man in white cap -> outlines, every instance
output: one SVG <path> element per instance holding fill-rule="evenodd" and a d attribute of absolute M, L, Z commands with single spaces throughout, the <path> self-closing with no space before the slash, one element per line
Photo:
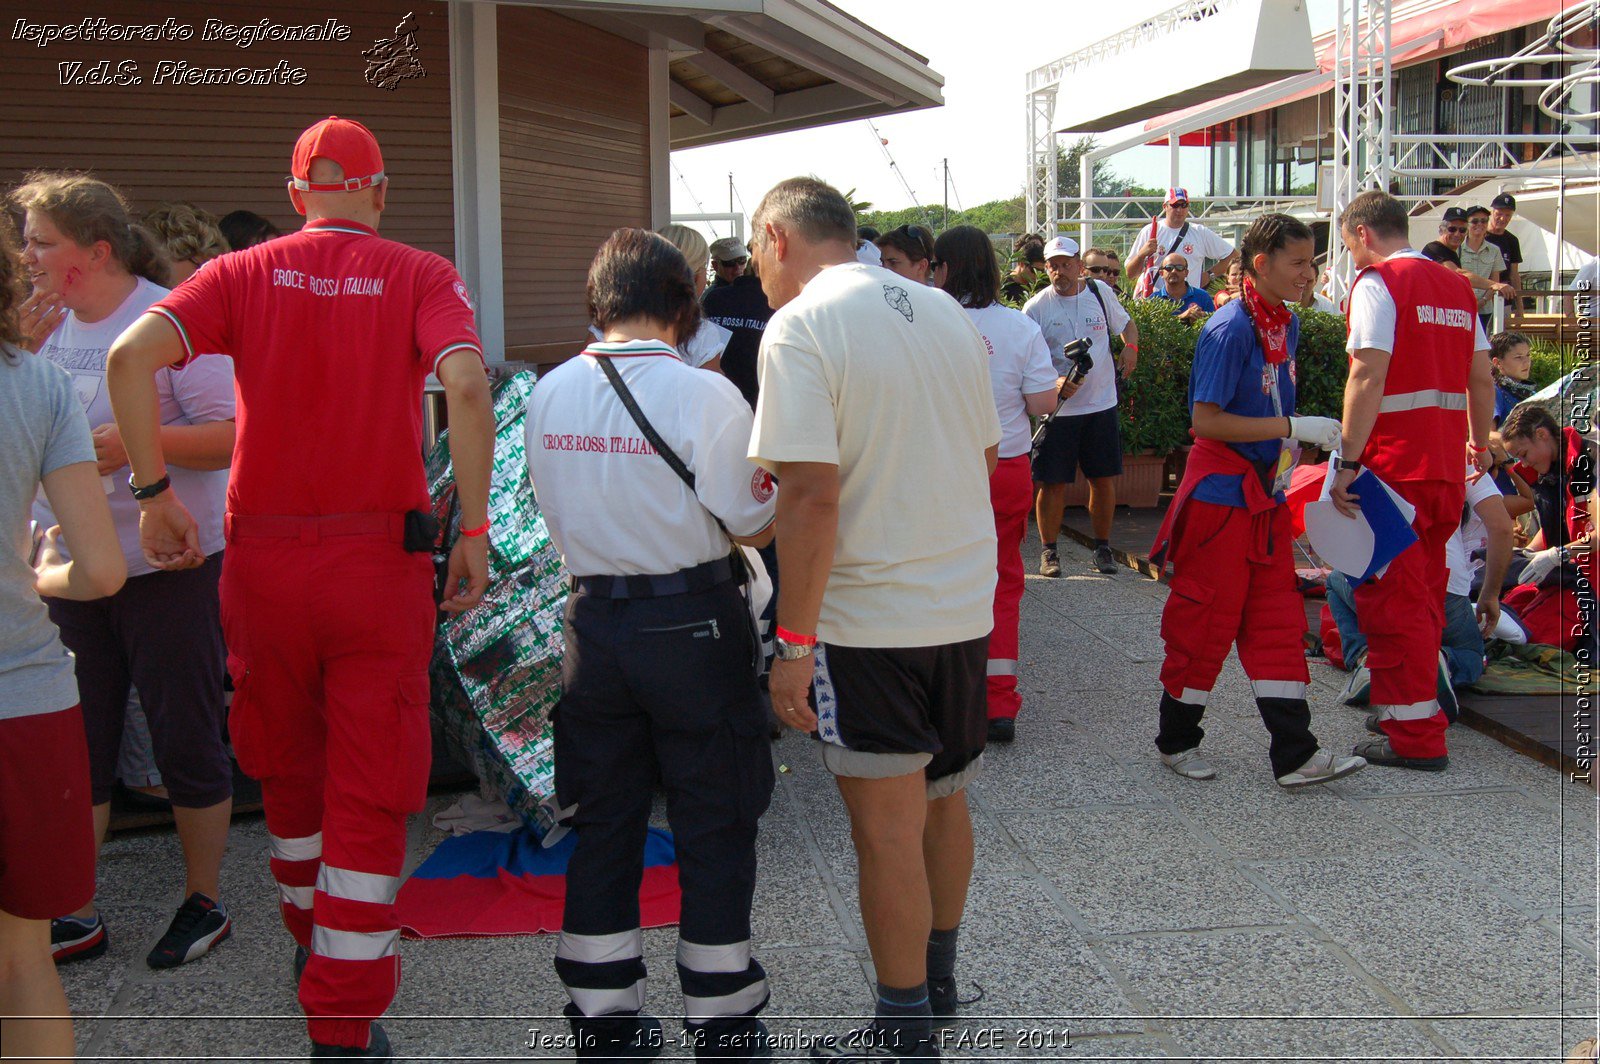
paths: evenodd
<path fill-rule="evenodd" d="M 1164 202 L 1162 215 L 1152 219 L 1148 228 L 1141 231 L 1146 237 L 1142 245 L 1128 260 L 1125 267 L 1127 276 L 1136 282 L 1135 296 L 1146 297 L 1159 279 L 1157 267 L 1173 253 L 1181 254 L 1189 264 L 1188 277 L 1191 283 L 1204 287 L 1212 277 L 1223 278 L 1237 257 L 1237 251 L 1229 242 L 1201 223 L 1189 220 L 1189 193 L 1182 187 L 1169 188 Z M 1209 276 L 1206 271 L 1208 260 L 1211 264 Z"/>
<path fill-rule="evenodd" d="M 1061 576 L 1057 545 L 1065 503 L 1066 488 L 1080 468 L 1089 481 L 1089 506 L 1095 543 L 1094 568 L 1108 576 L 1117 570 L 1108 542 L 1115 508 L 1114 478 L 1122 473 L 1122 453 L 1118 420 L 1116 379 L 1120 371 L 1113 368 L 1109 337 L 1115 331 L 1124 338 L 1120 375 L 1132 374 L 1137 361 L 1138 329 L 1109 285 L 1086 277 L 1078 243 L 1070 237 L 1058 236 L 1045 245 L 1046 270 L 1052 284 L 1032 297 L 1022 310 L 1040 326 L 1061 379 L 1060 392 L 1066 399 L 1048 427 L 1033 464 L 1033 478 L 1038 489 L 1036 515 L 1043 548 L 1039 573 L 1050 578 Z M 1064 355 L 1064 346 L 1082 337 L 1091 340 L 1092 368 L 1077 381 L 1066 380 L 1073 365 Z"/>
<path fill-rule="evenodd" d="M 710 256 L 714 277 L 706 292 L 712 292 L 730 285 L 745 272 L 749 261 L 748 250 L 743 242 L 734 236 L 715 240 L 710 246 Z"/>

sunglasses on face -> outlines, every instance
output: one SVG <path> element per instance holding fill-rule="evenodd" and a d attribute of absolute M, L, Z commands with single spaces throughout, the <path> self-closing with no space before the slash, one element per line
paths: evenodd
<path fill-rule="evenodd" d="M 1165 265 L 1160 267 L 1160 272 L 1187 272 L 1187 265 Z"/>
<path fill-rule="evenodd" d="M 1118 272 L 1116 268 L 1111 266 L 1095 266 L 1086 268 L 1088 273 L 1100 275 L 1115 276 Z"/>
<path fill-rule="evenodd" d="M 748 262 L 748 258 L 741 258 L 726 260 L 720 260 L 718 264 L 725 266 L 743 266 Z"/>
<path fill-rule="evenodd" d="M 1481 217 L 1469 220 L 1469 226 L 1487 225 L 1490 219 Z"/>
<path fill-rule="evenodd" d="M 1188 202 L 1184 201 L 1185 202 L 1177 202 L 1169 204 L 1170 207 L 1174 209 L 1182 209 L 1186 210 L 1189 206 Z"/>
<path fill-rule="evenodd" d="M 1462 234 L 1466 232 L 1466 227 L 1462 226 L 1448 226 L 1444 228 L 1446 232 L 1452 234 Z"/>

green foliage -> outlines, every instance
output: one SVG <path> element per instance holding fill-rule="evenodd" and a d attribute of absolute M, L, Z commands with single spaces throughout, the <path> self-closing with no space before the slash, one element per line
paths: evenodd
<path fill-rule="evenodd" d="M 1179 321 L 1166 301 L 1130 299 L 1124 305 L 1138 327 L 1140 349 L 1136 369 L 1120 388 L 1119 412 L 1124 453 L 1167 454 L 1192 441 L 1189 432 L 1191 421 L 1186 397 L 1199 326 Z"/>
<path fill-rule="evenodd" d="M 1346 321 L 1341 315 L 1304 308 L 1295 308 L 1300 324 L 1299 343 L 1297 349 L 1296 411 L 1300 414 L 1342 418 L 1343 397 L 1348 368 L 1348 355 L 1345 348 L 1348 333 Z"/>
<path fill-rule="evenodd" d="M 1537 389 L 1541 389 L 1556 381 L 1576 367 L 1577 362 L 1571 345 L 1558 345 L 1545 339 L 1533 339 L 1530 344 L 1531 358 L 1531 370 L 1529 380 Z"/>
<path fill-rule="evenodd" d="M 1016 233 L 1022 231 L 1024 218 L 1023 199 L 1019 196 L 1008 200 L 998 200 L 961 211 L 951 211 L 949 226 L 972 225 L 987 233 Z M 936 206 L 929 208 L 910 207 L 898 210 L 858 212 L 858 225 L 872 225 L 883 233 L 906 224 L 923 225 L 936 233 L 944 230 L 942 207 Z"/>
<path fill-rule="evenodd" d="M 1188 392 L 1196 342 L 1205 319 L 1187 324 L 1178 320 L 1165 301 L 1133 299 L 1124 305 L 1138 326 L 1140 337 L 1139 361 L 1133 374 L 1120 388 L 1119 413 L 1125 453 L 1165 454 L 1194 441 L 1189 432 L 1191 421 Z M 1302 414 L 1341 417 L 1348 364 L 1345 346 L 1347 333 L 1345 320 L 1338 315 L 1299 308 L 1300 336 L 1297 351 L 1297 411 Z"/>

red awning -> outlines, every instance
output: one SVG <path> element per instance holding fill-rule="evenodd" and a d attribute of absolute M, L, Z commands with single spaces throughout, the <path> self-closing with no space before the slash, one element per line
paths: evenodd
<path fill-rule="evenodd" d="M 1471 41 L 1525 25 L 1546 23 L 1561 12 L 1564 0 L 1421 0 L 1400 6 L 1391 16 L 1391 46 L 1395 63 L 1402 66 L 1458 51 Z M 1257 111 L 1279 106 L 1326 91 L 1332 83 L 1335 34 L 1331 31 L 1319 35 L 1313 43 L 1319 68 L 1326 76 L 1312 85 L 1286 90 L 1283 96 L 1257 106 Z M 1146 130 L 1162 130 L 1248 94 L 1241 92 L 1150 119 L 1143 124 Z M 1180 134 L 1180 145 L 1201 145 L 1206 141 L 1191 141 L 1192 133 Z M 1164 136 L 1147 143 L 1162 146 L 1168 142 Z M 1303 77 L 1298 75 L 1283 80 L 1284 85 Z"/>

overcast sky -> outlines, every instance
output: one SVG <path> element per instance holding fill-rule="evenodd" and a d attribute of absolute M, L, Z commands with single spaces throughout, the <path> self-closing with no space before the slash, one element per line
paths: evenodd
<path fill-rule="evenodd" d="M 1019 194 L 1025 167 L 1024 76 L 1030 71 L 1173 5 L 1176 0 L 1127 0 L 1113 5 L 1087 2 L 978 4 L 963 0 L 831 0 L 837 5 L 923 56 L 945 79 L 943 107 L 874 120 L 906 182 L 924 207 L 943 203 L 942 159 L 949 158 L 952 210 Z M 734 175 L 735 209 L 748 214 L 771 184 L 795 174 L 813 173 L 885 210 L 908 207 L 912 202 L 865 121 L 853 122 L 673 153 L 672 204 L 674 214 L 728 211 L 730 172 Z M 1147 149 L 1147 159 L 1123 157 L 1117 169 L 1152 185 L 1165 184 L 1164 149 Z M 1310 0 L 1313 33 L 1332 26 L 1337 0 Z"/>

